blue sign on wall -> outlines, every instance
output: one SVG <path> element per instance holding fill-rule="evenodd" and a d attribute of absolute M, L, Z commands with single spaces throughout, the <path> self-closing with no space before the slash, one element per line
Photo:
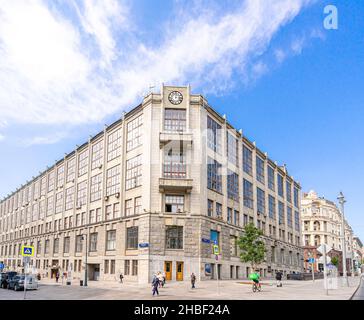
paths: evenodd
<path fill-rule="evenodd" d="M 139 247 L 142 248 L 144 248 L 149 247 L 149 243 L 139 243 Z"/>
<path fill-rule="evenodd" d="M 5 267 L 3 263 L 0 263 L 0 269 L 4 269 L 4 267 Z"/>
<path fill-rule="evenodd" d="M 202 238 L 202 240 L 201 238 L 202 242 L 206 243 L 210 243 L 210 239 Z"/>
<path fill-rule="evenodd" d="M 205 274 L 206 276 L 211 275 L 211 264 L 207 263 L 206 265 L 205 263 Z"/>
<path fill-rule="evenodd" d="M 308 261 L 310 263 L 314 263 L 315 261 L 315 259 L 313 258 L 309 258 Z"/>

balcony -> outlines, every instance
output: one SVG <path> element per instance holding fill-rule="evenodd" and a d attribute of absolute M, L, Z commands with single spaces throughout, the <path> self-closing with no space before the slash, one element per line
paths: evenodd
<path fill-rule="evenodd" d="M 185 178 L 181 177 L 180 178 L 172 177 L 168 178 L 166 177 L 162 177 L 164 178 L 159 178 L 159 188 L 160 192 L 173 192 L 186 193 L 190 193 L 192 189 L 192 179 Z"/>
<path fill-rule="evenodd" d="M 188 133 L 183 131 L 177 131 L 173 132 L 171 131 L 169 132 L 165 131 L 160 133 L 160 147 L 162 147 L 172 141 L 182 141 L 186 143 L 192 144 L 192 141 L 193 137 L 192 133 Z"/>

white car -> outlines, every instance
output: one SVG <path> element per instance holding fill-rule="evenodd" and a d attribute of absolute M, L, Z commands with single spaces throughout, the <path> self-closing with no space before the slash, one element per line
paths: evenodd
<path fill-rule="evenodd" d="M 20 290 L 24 290 L 24 285 L 26 280 L 26 289 L 29 290 L 34 290 L 38 289 L 38 281 L 36 276 L 34 275 L 26 275 L 26 277 L 23 273 L 22 275 L 16 275 L 9 283 L 8 289 L 13 289 L 16 291 Z"/>

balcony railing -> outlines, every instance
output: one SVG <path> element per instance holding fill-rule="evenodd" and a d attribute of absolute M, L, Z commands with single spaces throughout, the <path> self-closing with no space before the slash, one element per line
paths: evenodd
<path fill-rule="evenodd" d="M 187 167 L 185 163 L 166 163 L 164 164 L 163 165 L 163 176 L 164 178 L 181 179 L 185 179 L 187 175 L 186 172 L 186 167 Z"/>

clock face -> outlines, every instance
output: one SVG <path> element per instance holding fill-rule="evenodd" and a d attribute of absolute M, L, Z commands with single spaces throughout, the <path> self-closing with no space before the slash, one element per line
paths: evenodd
<path fill-rule="evenodd" d="M 172 104 L 177 105 L 181 103 L 183 99 L 183 97 L 181 93 L 177 91 L 174 91 L 170 93 L 168 97 L 169 100 Z"/>

